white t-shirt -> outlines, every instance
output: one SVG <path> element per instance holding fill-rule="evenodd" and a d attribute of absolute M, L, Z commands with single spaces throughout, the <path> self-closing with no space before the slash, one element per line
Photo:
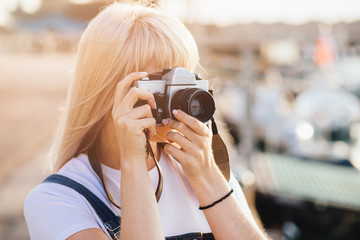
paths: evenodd
<path fill-rule="evenodd" d="M 101 228 L 107 235 L 107 233 L 100 219 L 85 198 L 80 194 L 71 188 L 55 183 L 43 183 L 34 188 L 26 198 L 24 206 L 24 213 L 31 239 L 33 240 L 50 239 L 62 240 L 67 238 L 75 233 L 88 228 Z M 173 158 L 162 152 L 159 162 L 163 172 L 163 191 L 158 204 L 162 225 L 165 236 L 172 236 L 195 232 L 201 232 L 205 233 L 212 232 L 202 211 L 198 209 L 199 205 L 197 198 L 179 163 Z M 121 216 L 121 212 L 108 201 L 104 190 L 98 177 L 91 167 L 87 155 L 81 154 L 64 165 L 58 173 L 68 177 L 80 183 L 85 186 L 103 201 L 117 215 Z M 120 185 L 121 171 L 102 165 L 102 168 L 107 188 L 117 204 L 121 206 L 120 193 Z M 230 187 L 234 190 L 235 195 L 246 214 L 252 219 L 252 216 L 242 191 L 238 183 L 232 175 L 229 182 Z M 158 180 L 158 173 L 155 167 L 148 172 L 149 174 L 155 191 Z"/>

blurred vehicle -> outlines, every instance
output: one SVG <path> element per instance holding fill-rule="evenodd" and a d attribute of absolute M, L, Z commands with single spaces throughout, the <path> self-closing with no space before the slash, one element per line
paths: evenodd
<path fill-rule="evenodd" d="M 327 85 L 317 85 L 300 94 L 296 99 L 294 103 L 294 114 L 301 120 L 296 125 L 294 129 L 298 140 L 298 144 L 287 150 L 288 154 L 310 159 L 329 161 L 335 163 L 341 163 L 345 164 L 349 163 L 350 153 L 352 142 L 350 131 L 352 125 L 360 121 L 360 102 L 358 98 L 351 93 L 340 88 L 332 88 Z"/>

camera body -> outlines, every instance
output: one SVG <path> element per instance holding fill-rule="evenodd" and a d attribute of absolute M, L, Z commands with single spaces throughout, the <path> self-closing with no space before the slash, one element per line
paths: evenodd
<path fill-rule="evenodd" d="M 207 122 L 211 118 L 215 111 L 215 103 L 213 98 L 209 91 L 207 80 L 203 80 L 196 74 L 190 72 L 184 68 L 180 67 L 165 69 L 159 74 L 149 74 L 149 76 L 135 82 L 135 87 L 145 89 L 153 93 L 156 102 L 157 108 L 152 110 L 153 117 L 155 118 L 157 124 L 161 124 L 162 119 L 169 118 L 174 118 L 172 112 L 173 109 L 179 109 L 203 122 Z M 135 106 L 139 106 L 145 104 L 145 102 L 140 100 Z"/>

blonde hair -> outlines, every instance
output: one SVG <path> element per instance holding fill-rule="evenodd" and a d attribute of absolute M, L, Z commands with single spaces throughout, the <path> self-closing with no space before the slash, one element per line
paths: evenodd
<path fill-rule="evenodd" d="M 113 3 L 100 12 L 88 25 L 79 42 L 75 72 L 74 78 L 69 88 L 66 105 L 50 153 L 51 169 L 55 173 L 69 160 L 81 153 L 85 153 L 95 140 L 104 122 L 105 118 L 111 111 L 113 103 L 114 91 L 118 82 L 131 72 L 143 71 L 150 65 L 156 68 L 161 68 L 170 66 L 183 67 L 193 72 L 199 61 L 198 49 L 192 35 L 180 21 L 157 9 L 147 7 L 136 4 L 129 4 Z"/>

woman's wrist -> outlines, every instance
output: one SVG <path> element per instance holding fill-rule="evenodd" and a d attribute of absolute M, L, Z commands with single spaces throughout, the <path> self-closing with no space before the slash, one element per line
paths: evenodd
<path fill-rule="evenodd" d="M 222 173 L 214 162 L 213 165 L 201 170 L 197 175 L 193 176 L 187 176 L 187 177 L 192 185 L 199 185 L 203 187 L 207 187 L 209 184 L 209 183 L 221 181 L 223 177 Z"/>
<path fill-rule="evenodd" d="M 121 171 L 123 173 L 127 172 L 131 172 L 131 173 L 135 171 L 136 172 L 144 171 L 147 172 L 147 165 L 146 160 L 144 157 L 143 161 L 133 157 L 131 158 L 122 157 L 121 159 L 122 159 L 120 163 Z"/>
<path fill-rule="evenodd" d="M 229 193 L 231 189 L 228 184 L 218 167 L 210 169 L 203 174 L 196 177 L 190 177 L 188 178 L 197 197 L 199 202 L 200 206 L 207 206 Z"/>
<path fill-rule="evenodd" d="M 234 191 L 232 188 L 227 194 L 215 201 L 211 204 L 204 206 L 199 206 L 199 210 L 205 210 L 212 207 L 221 202 L 230 196 Z"/>

